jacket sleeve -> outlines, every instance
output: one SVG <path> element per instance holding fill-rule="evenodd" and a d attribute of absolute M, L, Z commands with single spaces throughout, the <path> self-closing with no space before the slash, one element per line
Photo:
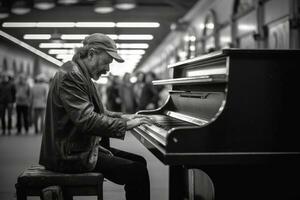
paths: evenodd
<path fill-rule="evenodd" d="M 126 121 L 122 119 L 118 118 L 113 118 L 108 116 L 104 113 L 96 113 L 94 110 L 94 106 L 91 101 L 88 87 L 87 83 L 85 79 L 81 74 L 74 72 L 68 72 L 64 77 L 60 87 L 59 88 L 59 95 L 65 109 L 70 119 L 81 132 L 93 135 L 102 136 L 114 137 L 119 138 L 124 138 L 125 133 L 126 129 Z"/>
<path fill-rule="evenodd" d="M 110 111 L 104 108 L 105 110 L 105 112 L 104 110 L 105 114 L 111 117 L 116 118 L 121 118 L 124 113 L 120 112 L 116 112 Z"/>

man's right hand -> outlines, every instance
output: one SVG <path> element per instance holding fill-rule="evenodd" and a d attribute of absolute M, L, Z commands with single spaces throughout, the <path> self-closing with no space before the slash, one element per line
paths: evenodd
<path fill-rule="evenodd" d="M 154 123 L 155 122 L 150 119 L 151 118 L 146 117 L 138 117 L 140 118 L 135 118 L 127 121 L 127 128 L 128 130 L 133 128 L 142 124 L 146 124 L 150 125 Z"/>

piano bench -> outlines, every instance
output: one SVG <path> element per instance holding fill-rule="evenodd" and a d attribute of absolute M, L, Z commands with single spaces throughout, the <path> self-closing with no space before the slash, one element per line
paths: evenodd
<path fill-rule="evenodd" d="M 41 166 L 32 166 L 24 171 L 18 178 L 15 186 L 16 190 L 17 200 L 26 200 L 28 196 L 38 196 L 42 197 L 42 190 L 47 187 L 52 186 L 59 186 L 62 190 L 64 200 L 72 200 L 74 196 L 97 196 L 97 200 L 103 200 L 103 175 L 100 173 L 90 173 L 70 174 L 60 173 L 46 170 Z"/>

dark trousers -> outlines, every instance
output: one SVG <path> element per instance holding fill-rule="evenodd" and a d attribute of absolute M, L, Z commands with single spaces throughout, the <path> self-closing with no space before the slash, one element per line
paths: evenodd
<path fill-rule="evenodd" d="M 18 133 L 20 133 L 23 125 L 22 125 L 23 123 L 22 122 L 24 121 L 24 125 L 26 133 L 28 132 L 29 126 L 29 120 L 28 122 L 29 114 L 29 106 L 23 105 L 18 105 L 16 106 L 17 116 L 17 129 Z"/>
<path fill-rule="evenodd" d="M 150 184 L 146 161 L 143 157 L 127 152 L 119 150 L 110 147 L 110 151 L 115 155 L 111 156 L 107 154 L 100 152 L 99 153 L 98 161 L 96 165 L 95 171 L 100 172 L 104 175 L 104 177 L 113 182 L 121 185 L 125 185 L 126 200 L 150 200 Z"/>
<path fill-rule="evenodd" d="M 13 104 L 11 103 L 7 103 L 5 104 L 1 104 L 0 107 L 0 114 L 2 126 L 3 134 L 5 133 L 6 129 L 6 110 L 7 112 L 8 126 L 7 128 L 9 133 L 10 133 L 12 126 L 12 120 Z"/>
<path fill-rule="evenodd" d="M 33 122 L 34 120 L 35 133 L 38 133 L 43 131 L 44 125 L 45 109 L 46 108 L 34 108 L 33 111 L 33 118 L 34 116 Z M 39 126 L 39 119 L 40 121 L 40 129 Z"/>

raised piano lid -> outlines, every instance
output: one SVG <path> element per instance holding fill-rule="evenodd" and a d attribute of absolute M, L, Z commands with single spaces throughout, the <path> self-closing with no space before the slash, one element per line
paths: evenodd
<path fill-rule="evenodd" d="M 221 51 L 198 57 L 168 66 L 173 70 L 173 79 L 157 80 L 152 82 L 155 85 L 171 85 L 171 90 L 169 91 L 170 97 L 166 105 L 164 106 L 163 111 L 166 115 L 201 126 L 203 126 L 215 120 L 225 106 L 228 77 L 228 66 L 229 59 Z"/>

